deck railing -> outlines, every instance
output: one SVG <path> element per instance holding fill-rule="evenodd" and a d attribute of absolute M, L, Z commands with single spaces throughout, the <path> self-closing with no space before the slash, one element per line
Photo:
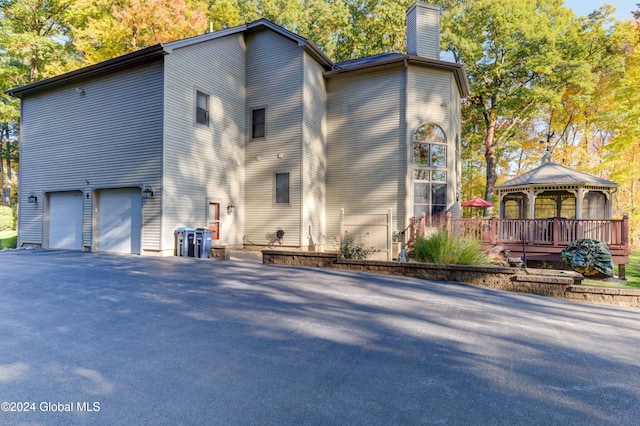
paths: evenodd
<path fill-rule="evenodd" d="M 431 226 L 442 226 L 460 236 L 475 238 L 494 245 L 521 242 L 540 245 L 565 246 L 577 239 L 588 238 L 595 239 L 606 243 L 609 248 L 628 248 L 628 215 L 625 214 L 622 219 L 564 219 L 560 218 L 538 219 L 510 219 L 488 218 L 444 218 Z M 411 218 L 409 237 L 410 241 L 426 229 L 424 218 Z"/>

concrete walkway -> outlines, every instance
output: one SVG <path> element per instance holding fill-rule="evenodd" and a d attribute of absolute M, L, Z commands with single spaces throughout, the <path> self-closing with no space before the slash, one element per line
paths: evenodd
<path fill-rule="evenodd" d="M 0 401 L 0 424 L 238 425 L 391 425 L 433 424 L 462 425 L 637 425 L 640 418 L 640 310 L 591 305 L 441 282 L 338 271 L 262 265 L 254 262 L 182 258 L 156 258 L 40 250 L 0 252 Z"/>

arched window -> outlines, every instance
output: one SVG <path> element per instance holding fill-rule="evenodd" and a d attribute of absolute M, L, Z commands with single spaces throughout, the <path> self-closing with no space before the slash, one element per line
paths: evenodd
<path fill-rule="evenodd" d="M 441 127 L 433 123 L 429 123 L 419 127 L 413 135 L 413 211 L 414 217 L 420 217 L 421 213 L 426 213 L 427 220 L 431 223 L 433 217 L 445 212 L 447 204 L 447 141 L 445 133 Z"/>

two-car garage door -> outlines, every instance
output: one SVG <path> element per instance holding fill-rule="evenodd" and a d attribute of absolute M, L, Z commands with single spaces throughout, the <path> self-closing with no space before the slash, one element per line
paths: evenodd
<path fill-rule="evenodd" d="M 141 229 L 141 197 L 139 188 L 121 188 L 96 191 L 96 209 L 97 215 L 97 244 L 93 244 L 97 251 L 140 254 Z M 78 191 L 51 193 L 49 197 L 49 248 L 73 249 L 78 250 L 82 249 L 83 199 L 82 193 Z"/>

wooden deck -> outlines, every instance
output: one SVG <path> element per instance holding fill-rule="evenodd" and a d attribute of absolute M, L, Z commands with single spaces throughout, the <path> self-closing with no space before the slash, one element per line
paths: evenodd
<path fill-rule="evenodd" d="M 463 236 L 481 240 L 488 246 L 500 246 L 509 251 L 511 257 L 520 257 L 525 261 L 543 261 L 556 262 L 561 260 L 561 253 L 573 240 L 585 238 L 595 239 L 606 243 L 612 255 L 614 264 L 618 265 L 620 279 L 625 277 L 625 265 L 629 263 L 628 215 L 624 215 L 622 219 L 563 219 L 559 218 L 541 219 L 460 218 L 460 219 L 447 218 L 440 225 L 444 227 L 450 232 Z M 425 226 L 422 218 L 413 218 L 410 227 L 410 241 Z"/>

